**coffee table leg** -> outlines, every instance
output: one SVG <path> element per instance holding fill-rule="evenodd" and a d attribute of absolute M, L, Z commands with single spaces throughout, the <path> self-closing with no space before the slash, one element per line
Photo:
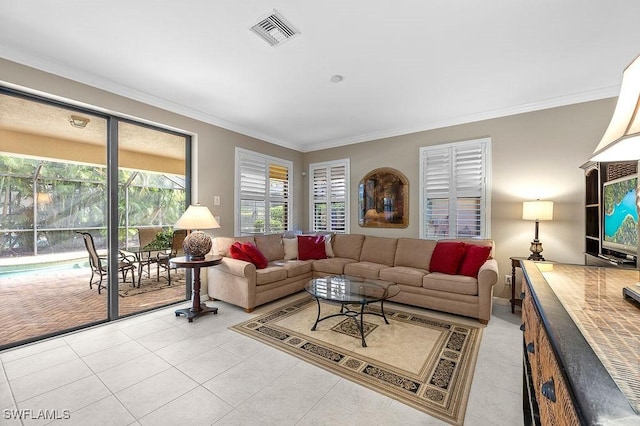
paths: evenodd
<path fill-rule="evenodd" d="M 312 328 L 311 327 L 311 331 L 315 331 L 316 329 L 316 327 L 320 319 L 320 303 L 319 298 L 315 298 L 316 301 L 318 306 L 318 311 L 316 320 Z"/>
<path fill-rule="evenodd" d="M 384 310 L 384 300 L 381 300 L 381 310 L 382 316 L 386 324 L 390 324 L 389 323 L 386 317 Z"/>

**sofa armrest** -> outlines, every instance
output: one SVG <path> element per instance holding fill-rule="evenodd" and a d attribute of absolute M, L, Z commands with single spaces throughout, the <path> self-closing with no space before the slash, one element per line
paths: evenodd
<path fill-rule="evenodd" d="M 478 314 L 478 318 L 481 323 L 487 324 L 491 317 L 492 308 L 493 290 L 494 286 L 498 281 L 499 274 L 497 261 L 494 259 L 488 259 L 481 267 L 478 274 L 478 295 L 479 299 Z"/>
<path fill-rule="evenodd" d="M 255 277 L 256 270 L 256 266 L 252 263 L 228 257 L 223 257 L 220 264 L 215 267 L 221 270 L 228 273 L 242 277 L 249 278 Z"/>
<path fill-rule="evenodd" d="M 478 274 L 478 285 L 480 293 L 484 289 L 490 288 L 495 285 L 498 281 L 498 264 L 496 259 L 489 259 L 480 267 Z"/>

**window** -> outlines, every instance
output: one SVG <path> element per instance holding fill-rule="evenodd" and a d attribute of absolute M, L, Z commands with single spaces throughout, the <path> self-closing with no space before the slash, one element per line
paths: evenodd
<path fill-rule="evenodd" d="M 475 140 L 420 148 L 420 177 L 421 181 L 420 202 L 420 238 L 436 239 L 451 238 L 490 238 L 490 176 L 491 140 L 486 138 Z"/>
<path fill-rule="evenodd" d="M 280 233 L 289 229 L 291 184 L 290 179 L 292 168 L 292 162 L 237 148 L 236 153 L 236 211 L 239 216 L 236 219 L 236 235 L 265 234 Z"/>
<path fill-rule="evenodd" d="M 343 159 L 330 162 L 309 164 L 310 176 L 310 221 L 313 231 L 330 231 L 338 233 L 349 233 L 349 192 L 348 188 L 349 178 L 349 159 Z"/>

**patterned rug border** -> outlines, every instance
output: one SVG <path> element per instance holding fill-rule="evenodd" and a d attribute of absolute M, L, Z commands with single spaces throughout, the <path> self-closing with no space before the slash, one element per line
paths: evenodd
<path fill-rule="evenodd" d="M 429 315 L 405 311 L 389 305 L 385 305 L 385 313 L 390 322 L 397 321 L 440 330 L 443 337 L 435 344 L 438 350 L 437 360 L 419 374 L 413 374 L 363 355 L 327 343 L 272 324 L 284 318 L 294 315 L 316 303 L 313 297 L 305 295 L 300 298 L 246 321 L 228 328 L 290 354 L 296 357 L 417 409 L 429 415 L 454 425 L 462 426 L 484 327 L 465 324 L 449 318 L 444 319 Z M 372 306 L 372 310 L 380 310 Z"/>

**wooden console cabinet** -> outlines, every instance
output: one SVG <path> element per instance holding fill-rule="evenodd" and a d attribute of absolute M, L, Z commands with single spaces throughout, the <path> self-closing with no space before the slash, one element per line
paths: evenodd
<path fill-rule="evenodd" d="M 544 263 L 523 261 L 522 327 L 523 335 L 524 397 L 525 424 L 548 425 L 615 425 L 640 424 L 640 389 L 638 385 L 640 358 L 640 307 L 636 302 L 625 300 L 621 289 L 640 280 L 640 273 L 636 270 Z"/>

